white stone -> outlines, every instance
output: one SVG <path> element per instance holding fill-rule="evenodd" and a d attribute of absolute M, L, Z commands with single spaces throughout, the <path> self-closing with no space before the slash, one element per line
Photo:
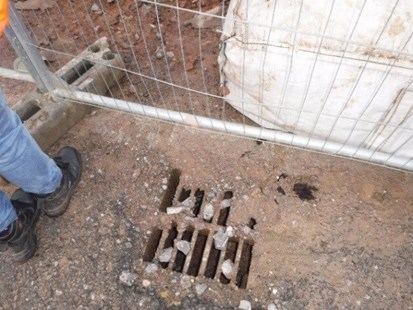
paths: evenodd
<path fill-rule="evenodd" d="M 95 3 L 94 3 L 91 8 L 91 11 L 94 12 L 101 12 L 101 10 L 99 6 Z"/>
<path fill-rule="evenodd" d="M 197 295 L 202 295 L 207 289 L 207 285 L 205 284 L 197 284 L 195 287 L 195 288 Z"/>
<path fill-rule="evenodd" d="M 267 308 L 269 310 L 277 310 L 277 308 L 275 304 L 269 304 Z"/>
<path fill-rule="evenodd" d="M 171 247 L 164 249 L 159 256 L 159 261 L 163 263 L 167 263 L 171 260 L 173 248 Z"/>
<path fill-rule="evenodd" d="M 207 203 L 204 208 L 203 215 L 204 220 L 209 221 L 213 218 L 214 214 L 214 207 L 211 203 Z"/>
<path fill-rule="evenodd" d="M 182 212 L 184 209 L 185 211 L 185 207 L 168 207 L 167 210 L 167 214 L 169 215 L 178 214 Z"/>
<path fill-rule="evenodd" d="M 226 232 L 225 232 L 228 237 L 233 237 L 235 235 L 235 231 L 233 227 L 229 226 L 226 228 Z"/>
<path fill-rule="evenodd" d="M 120 274 L 119 279 L 120 281 L 127 286 L 132 286 L 135 281 L 138 277 L 139 276 L 135 273 L 130 272 L 130 271 L 125 270 Z"/>
<path fill-rule="evenodd" d="M 181 286 L 185 289 L 189 289 L 190 288 L 192 284 L 191 281 L 191 277 L 187 275 L 183 275 L 180 282 Z"/>
<path fill-rule="evenodd" d="M 227 244 L 229 238 L 227 234 L 222 231 L 219 231 L 213 236 L 215 248 L 219 250 L 223 250 L 226 248 Z"/>
<path fill-rule="evenodd" d="M 189 197 L 183 201 L 178 205 L 181 207 L 183 207 L 188 208 L 192 206 L 192 201 L 190 197 Z"/>
<path fill-rule="evenodd" d="M 233 262 L 229 259 L 228 259 L 224 261 L 221 267 L 222 272 L 226 278 L 230 279 L 233 271 L 234 266 Z"/>
<path fill-rule="evenodd" d="M 187 256 L 191 249 L 191 245 L 190 242 L 182 240 L 181 240 L 176 243 L 176 248 Z"/>
<path fill-rule="evenodd" d="M 252 308 L 251 303 L 249 301 L 245 300 L 241 300 L 239 305 L 239 309 L 246 310 L 251 310 Z"/>
<path fill-rule="evenodd" d="M 222 209 L 231 207 L 231 200 L 229 199 L 224 199 L 223 201 L 222 199 L 221 206 Z"/>
<path fill-rule="evenodd" d="M 251 232 L 251 228 L 247 226 L 244 226 L 243 228 L 243 232 L 246 234 L 250 234 Z"/>
<path fill-rule="evenodd" d="M 143 287 L 147 287 L 151 285 L 151 282 L 148 280 L 144 279 L 142 282 Z"/>
<path fill-rule="evenodd" d="M 158 271 L 158 266 L 156 264 L 152 263 L 150 264 L 145 268 L 145 272 L 148 273 L 153 273 Z"/>

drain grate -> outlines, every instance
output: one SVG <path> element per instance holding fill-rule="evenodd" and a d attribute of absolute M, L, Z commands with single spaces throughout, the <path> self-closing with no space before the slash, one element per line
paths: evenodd
<path fill-rule="evenodd" d="M 205 200 L 205 191 L 198 188 L 194 190 L 180 185 L 181 170 L 175 169 L 171 173 L 165 193 L 160 208 L 162 217 L 167 217 L 162 223 L 169 223 L 167 227 L 163 226 L 153 228 L 145 250 L 143 260 L 147 262 L 158 262 L 162 268 L 171 270 L 175 272 L 187 274 L 194 277 L 203 276 L 210 279 L 217 279 L 221 283 L 226 285 L 232 283 L 242 289 L 246 289 L 253 254 L 254 240 L 242 238 L 235 235 L 229 238 L 225 248 L 216 249 L 213 237 L 218 231 L 222 231 L 226 225 L 230 216 L 233 191 L 225 191 L 219 198 L 215 197 L 213 205 Z M 194 224 L 178 229 L 177 221 L 184 220 L 185 215 L 179 216 L 174 216 L 171 222 L 168 217 L 168 208 L 173 208 L 186 203 L 186 207 L 194 218 Z M 188 251 L 179 251 L 175 245 L 182 241 L 189 245 Z M 224 274 L 222 267 L 224 263 L 230 261 L 232 268 L 231 272 Z M 250 218 L 247 226 L 252 230 L 257 223 L 256 219 Z M 205 212 L 208 207 L 212 216 L 205 218 Z"/>

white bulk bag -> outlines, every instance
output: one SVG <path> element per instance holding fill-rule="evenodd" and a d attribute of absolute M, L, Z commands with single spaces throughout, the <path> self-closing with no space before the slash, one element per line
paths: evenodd
<path fill-rule="evenodd" d="M 226 91 L 225 100 L 260 126 L 294 133 L 303 136 L 316 138 L 391 154 L 408 160 L 413 157 L 413 94 L 410 88 L 413 76 L 413 43 L 411 39 L 413 27 L 413 0 L 400 0 L 394 9 L 395 1 L 385 0 L 381 1 L 367 0 L 362 9 L 363 0 L 303 0 L 253 0 L 231 0 L 223 29 L 221 52 L 219 58 L 221 74 L 221 83 Z"/>

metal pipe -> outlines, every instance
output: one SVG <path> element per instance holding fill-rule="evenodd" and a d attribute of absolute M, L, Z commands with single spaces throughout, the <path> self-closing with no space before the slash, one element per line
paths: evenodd
<path fill-rule="evenodd" d="M 310 138 L 289 133 L 258 127 L 251 126 L 199 116 L 154 107 L 93 94 L 75 90 L 56 89 L 52 92 L 58 96 L 67 99 L 87 103 L 93 105 L 131 113 L 152 118 L 179 123 L 190 126 L 213 130 L 236 135 L 265 140 L 287 145 L 291 145 L 291 141 L 294 141 L 293 147 L 296 147 L 338 155 L 371 162 L 401 169 L 413 171 L 413 162 L 408 158 L 366 149 L 360 149 L 356 147 L 333 142 L 328 142 L 315 138 Z"/>
<path fill-rule="evenodd" d="M 23 81 L 35 83 L 35 81 L 30 74 L 10 69 L 0 67 L 0 77 L 13 79 Z"/>

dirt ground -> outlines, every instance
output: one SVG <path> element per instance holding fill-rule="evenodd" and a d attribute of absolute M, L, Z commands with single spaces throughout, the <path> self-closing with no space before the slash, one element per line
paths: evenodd
<path fill-rule="evenodd" d="M 254 309 L 264 309 L 273 302 L 279 309 L 390 309 L 408 309 L 412 307 L 413 235 L 413 175 L 365 164 L 248 140 L 166 124 L 99 109 L 84 119 L 53 147 L 51 154 L 64 145 L 73 145 L 81 151 L 84 161 L 83 179 L 66 214 L 56 219 L 42 217 L 38 225 L 39 249 L 35 257 L 23 266 L 13 265 L 7 256 L 0 257 L 2 277 L 0 293 L 2 307 L 21 309 L 113 308 L 118 309 L 196 309 L 235 308 L 242 299 L 251 301 Z M 149 263 L 143 261 L 143 253 L 154 227 L 168 227 L 173 220 L 183 229 L 197 221 L 187 214 L 168 215 L 159 210 L 165 191 L 165 178 L 169 178 L 172 169 L 181 169 L 180 188 L 203 190 L 221 195 L 226 191 L 234 192 L 227 224 L 235 228 L 235 237 L 254 241 L 247 289 L 242 289 L 210 279 L 201 274 L 191 278 L 188 286 L 181 281 L 183 274 L 160 268 L 152 273 L 144 272 Z M 294 191 L 294 185 L 300 183 L 315 187 L 313 200 L 301 200 Z M 123 270 L 136 273 L 138 277 L 131 287 L 124 286 L 118 279 Z M 200 297 L 195 291 L 196 284 L 206 284 L 208 288 Z M 254 230 L 247 231 L 245 227 L 252 216 L 257 221 Z M 206 193 L 202 209 L 211 198 Z"/>
<path fill-rule="evenodd" d="M 6 253 L 0 257 L 0 309 L 234 309 L 244 300 L 250 301 L 254 309 L 413 309 L 413 174 L 256 141 L 173 125 L 106 110 L 95 110 L 79 123 L 48 151 L 52 155 L 63 145 L 73 145 L 81 151 L 84 162 L 83 177 L 67 212 L 61 218 L 53 219 L 43 216 L 38 223 L 39 248 L 35 257 L 22 266 L 14 265 Z M 158 90 L 155 83 L 144 83 L 133 76 L 131 89 L 128 78 L 122 80 L 120 87 L 110 90 L 113 96 L 129 99 L 137 97 L 145 103 L 163 105 L 162 97 L 176 99 L 179 110 L 191 112 L 190 102 L 204 102 L 204 97 L 181 96 L 165 86 Z M 57 22 L 59 14 L 70 15 L 71 7 L 62 3 L 61 11 L 26 12 L 34 30 L 38 26 L 33 14 L 49 18 L 47 31 L 63 30 L 59 35 L 49 33 L 47 42 L 37 30 L 38 42 L 58 50 L 58 43 L 70 42 L 63 34 L 71 27 L 76 28 L 69 34 L 81 36 L 80 29 L 96 29 L 92 27 L 76 27 Z M 206 61 L 208 91 L 219 93 L 219 75 L 215 66 L 218 34 L 202 30 Z M 195 108 L 200 114 L 248 122 L 220 101 L 210 99 L 209 104 L 201 104 Z M 189 237 L 192 251 L 185 259 L 175 248 L 168 266 L 159 262 L 160 254 L 175 241 Z M 157 40 L 156 31 L 148 25 L 156 23 L 155 16 L 142 5 L 139 9 L 149 30 L 134 36 L 137 49 L 145 55 L 143 36 Z M 31 88 L 29 84 L 1 79 L 1 84 L 11 106 Z M 105 35 L 105 15 L 92 15 L 93 19 L 101 28 L 78 40 L 78 46 L 66 44 L 71 54 L 93 41 L 93 35 Z M 190 61 L 196 69 L 187 71 L 194 89 L 202 90 L 203 82 L 199 75 L 203 69 L 196 43 Z M 235 229 L 226 249 L 218 253 L 212 249 L 214 233 L 229 226 Z M 175 83 L 185 83 L 179 47 L 170 43 L 171 49 L 177 56 L 171 67 Z M 2 58 L 0 65 L 9 67 L 15 55 L 5 41 L 1 41 Z M 222 265 L 225 259 L 231 259 L 235 264 L 229 281 L 221 276 Z M 175 196 L 171 207 L 180 207 L 186 201 L 191 203 L 181 213 L 169 215 L 163 211 L 170 204 L 171 194 Z M 159 73 L 167 74 L 155 56 L 158 44 L 150 44 L 150 54 Z M 78 8 L 79 23 L 90 22 L 81 8 L 85 1 L 69 2 Z M 213 204 L 215 213 L 211 224 L 202 219 L 208 204 Z M 117 45 L 126 38 L 116 17 L 112 26 L 121 30 L 114 33 Z M 126 47 L 120 50 L 128 67 L 135 63 Z M 133 275 L 130 287 L 120 280 L 123 271 Z M 222 209 L 223 197 L 231 191 L 230 207 Z M 173 15 L 162 20 L 166 28 L 176 23 Z M 220 212 L 230 210 L 225 225 L 220 224 Z M 198 259 L 198 276 L 187 276 L 193 266 Z M 190 28 L 184 28 L 186 38 L 197 38 Z M 196 246 L 202 235 L 207 236 L 204 246 Z M 200 207 L 198 217 L 193 217 L 194 205 Z M 180 1 L 183 7 L 190 7 L 193 1 Z M 50 66 L 59 68 L 59 61 L 55 58 Z M 172 43 L 178 34 L 168 31 Z M 147 61 L 141 70 L 152 70 Z M 175 176 L 176 169 L 180 171 L 179 185 Z M 209 2 L 205 9 L 220 1 Z M 155 235 L 162 230 L 160 241 Z M 203 191 L 202 204 L 198 194 Z M 161 17 L 168 16 L 166 10 Z"/>

